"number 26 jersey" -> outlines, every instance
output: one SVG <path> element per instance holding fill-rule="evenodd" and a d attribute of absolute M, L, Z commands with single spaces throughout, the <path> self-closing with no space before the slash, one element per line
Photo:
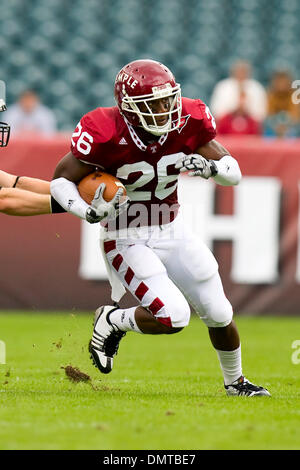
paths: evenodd
<path fill-rule="evenodd" d="M 131 202 L 126 216 L 117 223 L 117 228 L 124 228 L 129 226 L 156 225 L 166 224 L 174 220 L 178 212 L 179 207 L 177 193 L 179 170 L 174 167 L 180 156 L 195 153 L 197 149 L 212 140 L 216 134 L 216 125 L 208 107 L 200 100 L 182 98 L 182 113 L 180 125 L 178 129 L 163 135 L 157 140 L 149 144 L 143 142 L 134 128 L 122 117 L 117 107 L 103 108 L 99 107 L 83 116 L 77 125 L 71 139 L 71 152 L 78 159 L 99 169 L 116 176 L 126 187 L 128 196 Z M 151 138 L 151 134 L 146 135 Z"/>

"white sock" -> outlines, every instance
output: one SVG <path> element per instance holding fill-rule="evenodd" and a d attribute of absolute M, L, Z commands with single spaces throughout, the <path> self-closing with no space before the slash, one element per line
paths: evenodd
<path fill-rule="evenodd" d="M 112 312 L 109 316 L 109 318 L 110 322 L 114 324 L 119 330 L 124 331 L 134 331 L 139 333 L 143 333 L 142 332 L 137 325 L 135 318 L 135 311 L 137 307 L 130 307 L 132 308 L 124 309 L 118 309 Z"/>
<path fill-rule="evenodd" d="M 224 351 L 216 350 L 220 363 L 221 368 L 223 373 L 225 385 L 230 385 L 242 375 L 241 354 L 241 344 L 238 348 L 232 351 Z"/>

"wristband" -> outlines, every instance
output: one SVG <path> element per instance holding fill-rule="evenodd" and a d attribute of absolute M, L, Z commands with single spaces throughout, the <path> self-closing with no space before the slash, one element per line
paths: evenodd
<path fill-rule="evenodd" d="M 240 169 L 237 160 L 230 155 L 225 155 L 219 160 L 215 160 L 214 162 L 216 166 L 217 170 L 217 174 L 213 178 L 216 183 L 225 186 L 230 186 L 237 185 L 240 181 L 242 177 Z"/>
<path fill-rule="evenodd" d="M 60 178 L 52 180 L 50 184 L 50 190 L 53 197 L 66 211 L 71 213 L 82 219 L 86 219 L 86 212 L 89 206 L 80 196 L 77 186 L 72 182 L 68 180 L 61 176 Z"/>
<path fill-rule="evenodd" d="M 19 180 L 21 176 L 17 176 L 15 181 L 12 187 L 12 188 L 16 188 L 16 186 L 18 182 L 18 180 Z"/>
<path fill-rule="evenodd" d="M 52 214 L 59 213 L 63 213 L 67 212 L 53 197 L 52 195 L 51 197 L 50 203 L 51 207 L 51 212 Z"/>

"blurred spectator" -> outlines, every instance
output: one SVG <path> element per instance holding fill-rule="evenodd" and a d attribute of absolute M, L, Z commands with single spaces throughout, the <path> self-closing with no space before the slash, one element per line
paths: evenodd
<path fill-rule="evenodd" d="M 299 130 L 299 105 L 293 103 L 292 98 L 293 91 L 292 86 L 292 78 L 289 72 L 284 70 L 281 70 L 274 73 L 272 77 L 270 86 L 267 93 L 268 103 L 268 115 L 265 124 L 264 134 L 267 136 L 288 137 L 298 136 Z"/>
<path fill-rule="evenodd" d="M 210 105 L 212 113 L 217 121 L 222 117 L 228 114 L 236 112 L 240 108 L 241 96 L 243 96 L 243 102 L 244 100 L 243 108 L 249 117 L 259 122 L 263 121 L 266 115 L 267 106 L 266 93 L 264 87 L 257 81 L 251 78 L 251 66 L 248 62 L 242 61 L 238 61 L 232 67 L 230 77 L 217 83 L 213 91 Z"/>
<path fill-rule="evenodd" d="M 218 120 L 218 134 L 250 135 L 260 135 L 262 132 L 262 127 L 260 123 L 256 120 L 247 112 L 246 105 L 246 96 L 244 92 L 240 92 L 239 101 L 238 106 L 236 110 L 230 113 L 226 114 Z"/>
<path fill-rule="evenodd" d="M 50 135 L 56 132 L 56 119 L 54 113 L 40 102 L 38 95 L 32 90 L 25 90 L 20 96 L 17 103 L 11 105 L 6 113 L 6 117 L 11 126 L 11 130 L 13 134 L 25 133 L 38 133 L 44 135 Z"/>

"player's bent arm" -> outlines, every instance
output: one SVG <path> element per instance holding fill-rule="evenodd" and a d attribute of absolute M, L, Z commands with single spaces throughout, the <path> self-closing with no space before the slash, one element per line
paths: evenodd
<path fill-rule="evenodd" d="M 76 184 L 83 178 L 94 171 L 95 171 L 95 167 L 92 165 L 83 162 L 79 160 L 70 152 L 64 156 L 57 165 L 54 173 L 53 180 L 58 178 L 63 177 L 67 179 Z"/>
<path fill-rule="evenodd" d="M 0 212 L 8 215 L 17 216 L 31 216 L 36 215 L 49 214 L 52 212 L 51 207 L 51 196 L 44 194 L 40 194 L 15 188 L 2 188 L 0 191 Z"/>
<path fill-rule="evenodd" d="M 214 139 L 199 148 L 198 148 L 195 153 L 196 153 L 203 156 L 208 160 L 212 159 L 213 160 L 219 160 L 223 157 L 227 155 L 230 155 L 229 151 L 218 142 Z"/>
<path fill-rule="evenodd" d="M 122 195 L 121 189 L 116 193 L 114 198 L 109 201 L 105 201 L 103 194 L 105 187 L 104 183 L 100 184 L 95 193 L 95 196 L 90 206 L 81 198 L 76 185 L 80 180 L 95 170 L 94 166 L 76 159 L 70 151 L 61 161 L 56 168 L 53 179 L 50 186 L 51 194 L 56 201 L 67 211 L 81 218 L 86 220 L 90 223 L 96 223 L 109 216 L 116 216 L 127 209 L 127 201 L 120 203 L 120 199 Z"/>
<path fill-rule="evenodd" d="M 70 151 L 58 164 L 55 170 L 54 176 L 51 182 L 50 187 L 51 194 L 56 201 L 67 211 L 83 219 L 86 219 L 86 213 L 90 206 L 81 198 L 76 185 L 82 178 L 93 172 L 95 168 L 91 165 L 86 164 L 75 158 Z"/>
<path fill-rule="evenodd" d="M 239 165 L 236 159 L 230 155 L 229 151 L 218 142 L 216 140 L 212 140 L 203 146 L 198 148 L 196 152 L 207 160 L 213 160 L 213 164 L 212 175 L 211 175 L 216 183 L 222 185 L 226 186 L 237 185 L 241 181 L 242 175 L 240 170 Z"/>
<path fill-rule="evenodd" d="M 188 171 L 188 176 L 199 176 L 205 179 L 212 177 L 217 184 L 228 186 L 236 185 L 240 182 L 242 175 L 238 163 L 221 144 L 214 140 L 213 140 L 198 148 L 195 154 L 181 156 L 176 163 L 175 168 L 179 169 L 181 173 Z"/>

